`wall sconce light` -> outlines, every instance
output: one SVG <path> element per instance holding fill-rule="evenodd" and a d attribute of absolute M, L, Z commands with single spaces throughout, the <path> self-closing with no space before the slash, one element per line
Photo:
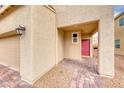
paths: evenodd
<path fill-rule="evenodd" d="M 20 26 L 16 28 L 16 31 L 18 35 L 22 35 L 25 31 L 26 30 L 25 26 L 21 25 L 18 25 Z"/>

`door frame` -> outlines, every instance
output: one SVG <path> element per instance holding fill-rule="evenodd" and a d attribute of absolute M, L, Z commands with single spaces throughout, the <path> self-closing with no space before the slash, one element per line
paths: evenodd
<path fill-rule="evenodd" d="M 82 38 L 81 41 L 81 57 L 90 57 L 91 55 L 91 39 L 89 38 Z M 83 56 L 82 53 L 82 41 L 84 40 L 89 40 L 90 44 L 89 42 L 89 56 Z"/>

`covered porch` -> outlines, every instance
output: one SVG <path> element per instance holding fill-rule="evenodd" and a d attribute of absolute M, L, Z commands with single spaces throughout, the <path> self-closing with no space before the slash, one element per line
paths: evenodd
<path fill-rule="evenodd" d="M 98 35 L 99 31 L 98 30 L 99 20 L 95 20 L 93 21 L 82 23 L 66 26 L 67 27 L 58 28 L 58 30 L 61 35 L 62 32 L 60 31 L 63 31 L 64 45 L 64 53 L 66 59 L 66 57 L 68 58 L 72 56 L 73 56 L 72 58 L 73 59 L 79 59 L 83 57 L 93 57 L 93 55 L 95 55 L 93 51 L 94 48 L 97 48 L 98 50 L 98 40 L 99 42 L 98 38 L 99 39 Z M 76 51 L 77 52 L 76 54 L 72 51 Z M 77 56 L 77 57 L 73 57 L 75 56 Z"/>
<path fill-rule="evenodd" d="M 75 24 L 59 28 L 58 27 L 57 35 L 58 33 L 57 48 L 57 55 L 58 61 L 56 61 L 61 63 L 56 63 L 56 66 L 37 81 L 35 82 L 34 86 L 37 87 L 71 87 L 75 88 L 92 87 L 102 87 L 102 84 L 100 78 L 99 71 L 98 66 L 99 68 L 98 59 L 98 53 L 96 58 L 93 53 L 94 45 L 94 37 L 93 37 L 96 32 L 98 32 L 98 30 L 99 20 L 94 20 L 92 21 L 83 23 Z M 97 37 L 97 49 L 98 47 L 98 35 Z M 96 42 L 95 43 L 96 45 Z"/>

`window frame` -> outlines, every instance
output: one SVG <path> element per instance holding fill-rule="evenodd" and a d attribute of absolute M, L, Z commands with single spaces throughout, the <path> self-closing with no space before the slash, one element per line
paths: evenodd
<path fill-rule="evenodd" d="M 120 49 L 120 39 L 116 39 L 115 42 L 115 48 Z M 118 42 L 117 43 L 117 41 L 118 41 Z"/>
<path fill-rule="evenodd" d="M 79 42 L 79 32 L 72 32 L 72 44 L 78 44 Z M 77 34 L 77 37 L 73 37 L 74 34 Z M 74 42 L 74 38 L 77 39 L 77 42 Z"/>
<path fill-rule="evenodd" d="M 119 26 L 124 26 L 124 17 L 123 17 L 119 19 Z"/>

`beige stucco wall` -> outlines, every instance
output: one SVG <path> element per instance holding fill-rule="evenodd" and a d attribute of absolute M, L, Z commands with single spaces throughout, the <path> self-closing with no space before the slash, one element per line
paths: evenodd
<path fill-rule="evenodd" d="M 26 31 L 25 32 L 20 38 L 20 72 L 22 79 L 30 83 L 32 82 L 32 37 L 31 22 L 31 6 L 22 6 L 24 7 L 20 8 L 21 9 L 17 11 L 19 12 L 17 16 L 19 17 L 18 21 L 19 20 L 23 21 L 20 23 L 21 22 L 17 22 L 17 24 L 22 24 L 26 27 Z M 18 16 L 21 15 L 20 17 Z"/>
<path fill-rule="evenodd" d="M 0 33 L 3 32 L 12 30 L 17 27 L 21 24 L 25 26 L 26 30 L 25 34 L 20 37 L 20 40 L 16 38 L 10 39 L 10 41 L 6 40 L 6 42 L 1 41 L 0 46 L 2 43 L 1 49 L 9 43 L 12 43 L 10 44 L 12 48 L 16 47 L 16 50 L 13 51 L 13 56 L 10 60 L 14 59 L 13 64 L 14 62 L 13 68 L 19 67 L 16 65 L 20 63 L 20 73 L 23 79 L 31 83 L 47 72 L 49 70 L 57 63 L 64 58 L 67 58 L 80 59 L 81 57 L 81 43 L 74 45 L 72 45 L 71 36 L 71 32 L 66 32 L 66 34 L 64 34 L 64 47 L 62 47 L 63 43 L 63 32 L 56 33 L 56 26 L 58 27 L 62 27 L 68 25 L 79 23 L 81 23 L 94 20 L 100 20 L 99 24 L 100 38 L 99 37 L 100 42 L 99 61 L 100 61 L 99 68 L 100 74 L 113 76 L 114 74 L 114 40 L 113 21 L 113 17 L 112 6 L 55 6 L 56 12 L 56 17 L 55 15 L 52 11 L 47 8 L 43 6 L 23 6 L 14 11 L 3 19 L 4 20 L 0 20 Z M 81 36 L 79 31 L 79 39 L 81 39 Z M 17 47 L 21 46 L 19 51 Z M 1 55 L 0 57 L 1 57 L 6 55 Z M 9 56 L 9 52 L 7 50 L 8 54 Z M 9 64 L 7 61 L 5 63 Z M 20 57 L 20 62 L 17 60 L 19 60 Z M 17 61 L 17 64 L 14 63 Z M 61 33 L 61 37 L 59 36 Z M 110 45 L 108 46 L 105 45 Z M 64 49 L 64 53 L 63 52 Z"/>
<path fill-rule="evenodd" d="M 115 25 L 114 23 L 115 27 L 114 25 L 115 31 L 115 40 L 118 39 L 120 39 L 120 48 L 115 48 L 115 54 L 124 55 L 124 41 L 123 43 L 124 37 L 124 24 L 123 26 L 119 26 L 119 21 L 123 16 L 124 18 L 124 14 L 122 15 L 116 19 L 115 20 Z"/>
<path fill-rule="evenodd" d="M 76 59 L 76 60 L 80 59 L 81 61 L 81 32 L 79 31 L 65 31 L 64 34 L 64 58 Z M 72 33 L 74 32 L 78 32 L 78 36 L 79 42 L 77 44 L 73 44 L 72 41 Z"/>
<path fill-rule="evenodd" d="M 100 6 L 102 5 L 97 6 L 93 5 L 95 6 L 88 5 L 90 6 L 86 5 L 76 5 L 78 6 L 74 5 L 76 6 L 70 5 L 62 5 L 64 6 L 58 5 L 59 6 L 55 5 L 57 6 L 52 6 L 56 9 L 57 19 L 57 26 L 59 27 L 63 27 L 69 25 L 79 23 L 77 24 L 81 23 L 86 22 L 93 20 L 93 21 L 95 20 L 99 20 L 100 18 L 101 17 L 108 13 L 110 9 L 112 12 L 112 6 L 104 6 L 106 5 Z"/>
<path fill-rule="evenodd" d="M 21 59 L 26 58 L 28 57 L 24 55 L 22 56 L 25 56 L 20 58 L 21 54 L 20 53 L 20 48 L 21 50 L 20 43 L 21 43 L 18 36 L 18 39 L 17 37 L 13 37 L 11 38 L 1 39 L 0 42 L 1 46 L 0 47 L 2 48 L 0 48 L 2 52 L 0 55 L 1 57 L 0 61 L 4 61 L 4 64 L 8 65 L 15 69 L 20 70 L 21 73 L 22 70 L 22 65 L 19 63 L 21 63 L 20 59 L 23 58 Z M 10 9 L 9 10 L 10 13 L 6 16 L 0 20 L 0 33 L 2 33 L 10 31 L 16 28 L 21 24 L 22 26 L 22 24 L 26 26 L 27 31 L 29 30 L 27 25 L 29 25 L 29 20 L 28 20 L 30 17 L 29 12 L 31 11 L 26 11 L 30 9 L 26 6 L 23 7 L 18 7 L 17 9 L 17 7 Z M 26 41 L 24 41 L 24 42 L 28 42 L 23 45 L 24 47 L 25 45 L 25 47 L 29 45 L 29 40 L 27 41 L 27 38 L 26 40 Z M 25 48 L 25 52 L 26 54 L 28 50 L 28 46 L 26 50 Z M 26 62 L 24 63 L 28 62 L 28 60 L 23 62 Z M 29 74 L 28 72 L 26 75 Z M 28 67 L 29 65 L 27 64 Z M 27 71 L 27 66 L 26 68 Z M 5 13 L 4 15 L 6 15 Z M 22 19 L 23 17 L 23 21 Z M 27 35 L 25 36 L 27 37 Z M 5 53 L 6 51 L 6 55 Z M 26 55 L 28 55 L 27 53 Z M 19 67 L 20 65 L 21 67 Z M 23 69 L 25 69 L 24 67 Z"/>
<path fill-rule="evenodd" d="M 103 75 L 114 76 L 114 22 L 113 18 L 114 20 L 113 12 L 111 8 L 108 8 L 108 14 L 107 14 L 102 17 L 101 18 L 100 22 L 99 23 L 99 62 L 100 60 L 99 66 L 99 70 L 102 76 Z"/>
<path fill-rule="evenodd" d="M 30 22 L 30 11 L 31 13 L 30 8 L 30 6 L 16 6 L 18 7 L 13 7 L 9 9 L 8 10 L 9 14 L 3 14 L 6 16 L 0 20 L 0 33 L 8 32 L 9 31 L 13 30 L 19 26 L 20 25 L 24 25 L 26 27 L 26 31 L 25 35 L 21 36 L 20 38 L 15 37 L 3 39 L 0 43 L 2 44 L 1 46 L 1 50 L 4 50 L 2 51 L 7 53 L 5 54 L 6 53 L 1 54 L 3 53 L 0 54 L 3 59 L 7 58 L 5 59 L 7 60 L 4 60 L 7 66 L 8 65 L 13 66 L 11 67 L 19 70 L 20 70 L 20 72 L 22 79 L 27 80 L 25 81 L 29 81 L 31 77 L 31 58 L 30 60 L 31 56 L 31 39 Z M 1 58 L 0 61 L 2 60 Z M 13 49 L 14 48 L 16 49 Z"/>
<path fill-rule="evenodd" d="M 32 33 L 32 44 L 33 42 L 32 49 L 32 68 L 33 66 L 32 74 L 33 72 L 32 77 L 33 81 L 34 81 L 39 78 L 48 71 L 55 65 L 56 61 L 56 30 L 55 17 L 55 13 L 50 10 L 44 6 L 32 6 L 32 11 L 31 15 L 32 15 L 31 17 L 32 21 L 31 23 L 32 27 L 31 25 Z"/>
<path fill-rule="evenodd" d="M 108 5 L 100 6 L 82 6 L 78 5 L 80 6 L 54 6 L 55 10 L 56 8 L 57 18 L 57 27 L 62 27 L 75 24 L 78 23 L 82 23 L 95 20 L 99 20 L 99 52 L 99 71 L 101 75 L 108 76 L 114 76 L 114 20 L 113 22 L 114 18 L 113 6 L 106 6 Z M 66 52 L 71 52 L 70 51 L 69 48 Z M 72 47 L 71 45 L 67 47 Z M 72 54 L 70 53 L 67 55 Z M 110 46 L 107 46 L 108 45 Z M 73 55 L 73 52 L 72 53 Z"/>
<path fill-rule="evenodd" d="M 0 58 L 1 63 L 6 63 L 6 65 L 9 65 L 16 69 L 20 70 L 20 72 L 22 79 L 30 83 L 33 83 L 33 81 L 37 80 L 37 79 L 48 71 L 55 65 L 56 61 L 56 30 L 55 17 L 55 13 L 50 10 L 44 6 L 21 6 L 21 7 L 13 9 L 12 8 L 13 11 L 3 19 L 1 20 L 0 21 L 0 33 L 3 33 L 7 31 L 10 31 L 16 28 L 20 25 L 24 25 L 26 27 L 26 31 L 20 38 L 14 37 L 1 40 L 0 44 L 1 52 Z M 6 54 L 8 56 L 5 56 L 5 52 Z M 8 10 L 11 11 L 11 9 Z"/>
<path fill-rule="evenodd" d="M 57 63 L 56 64 L 63 60 L 64 56 L 64 44 L 65 46 L 64 41 L 65 43 L 64 38 L 64 31 L 60 30 L 59 29 L 57 35 L 58 39 L 57 44 L 57 51 L 58 49 L 57 53 L 58 51 L 57 55 L 58 59 L 57 57 L 58 60 L 56 61 Z"/>

